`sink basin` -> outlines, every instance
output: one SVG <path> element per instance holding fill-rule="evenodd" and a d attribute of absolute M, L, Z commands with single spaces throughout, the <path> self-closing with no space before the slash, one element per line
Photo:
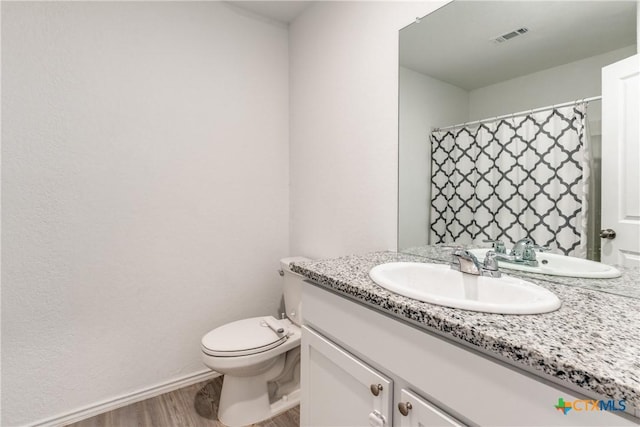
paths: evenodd
<path fill-rule="evenodd" d="M 510 263 L 502 261 L 497 261 L 500 268 L 515 270 L 526 272 L 558 276 L 582 278 L 611 278 L 620 277 L 621 273 L 615 267 L 585 259 L 543 252 L 535 254 L 538 261 L 538 267 L 534 267 Z M 468 249 L 468 251 L 474 254 L 479 260 L 483 260 L 487 251 L 491 249 L 486 248 L 482 249 Z"/>
<path fill-rule="evenodd" d="M 532 283 L 504 275 L 499 278 L 495 278 L 466 274 L 451 269 L 450 265 L 408 262 L 394 262 L 379 265 L 370 270 L 369 275 L 374 282 L 388 290 L 407 297 L 438 305 L 475 311 L 505 314 L 534 314 L 550 312 L 560 308 L 561 301 L 550 291 Z"/>

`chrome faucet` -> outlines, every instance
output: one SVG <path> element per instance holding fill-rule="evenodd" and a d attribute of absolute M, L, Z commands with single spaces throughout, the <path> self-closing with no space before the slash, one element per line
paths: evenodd
<path fill-rule="evenodd" d="M 536 245 L 531 238 L 524 238 L 517 241 L 508 255 L 504 249 L 504 243 L 499 240 L 484 240 L 488 243 L 493 243 L 494 248 L 497 252 L 495 256 L 497 260 L 511 263 L 524 265 L 534 267 L 538 267 L 538 262 L 536 258 L 536 251 L 546 251 L 548 248 Z"/>
<path fill-rule="evenodd" d="M 498 269 L 498 264 L 496 260 L 496 255 L 494 251 L 488 251 L 482 264 L 476 256 L 468 251 L 461 248 L 456 248 L 453 252 L 450 264 L 451 268 L 466 274 L 493 277 L 500 277 L 501 273 Z"/>
<path fill-rule="evenodd" d="M 529 238 L 524 238 L 517 241 L 514 245 L 511 251 L 511 255 L 517 258 L 523 258 L 524 252 L 530 247 L 534 246 L 534 241 Z M 535 251 L 533 255 L 533 260 L 535 260 Z"/>
<path fill-rule="evenodd" d="M 483 240 L 484 243 L 492 243 L 493 249 L 497 254 L 505 254 L 506 252 L 506 248 L 504 242 L 501 240 Z"/>

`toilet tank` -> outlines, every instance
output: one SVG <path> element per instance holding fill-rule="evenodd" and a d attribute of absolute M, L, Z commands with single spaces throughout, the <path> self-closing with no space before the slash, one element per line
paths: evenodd
<path fill-rule="evenodd" d="M 308 261 L 308 258 L 300 257 L 288 257 L 280 260 L 281 268 L 283 275 L 283 290 L 286 315 L 295 325 L 300 325 L 302 320 L 301 313 L 301 291 L 303 276 L 295 273 L 290 270 L 289 264 L 294 261 Z"/>

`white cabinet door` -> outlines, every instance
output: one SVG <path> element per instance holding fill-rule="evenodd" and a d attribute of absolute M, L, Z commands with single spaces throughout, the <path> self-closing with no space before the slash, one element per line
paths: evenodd
<path fill-rule="evenodd" d="M 392 425 L 392 413 L 393 385 L 392 381 L 371 368 L 309 328 L 302 326 L 302 345 L 301 387 L 303 392 L 301 402 L 301 426 L 311 426 L 387 427 Z"/>
<path fill-rule="evenodd" d="M 640 120 L 640 62 L 638 54 L 603 68 L 602 74 L 602 207 L 601 219 L 602 228 L 614 230 L 616 234 L 614 239 L 601 239 L 601 260 L 605 263 L 633 267 L 640 266 Z"/>
<path fill-rule="evenodd" d="M 401 402 L 398 403 L 398 409 L 400 413 L 400 427 L 460 427 L 464 426 L 428 402 L 412 392 L 403 388 L 401 394 Z"/>

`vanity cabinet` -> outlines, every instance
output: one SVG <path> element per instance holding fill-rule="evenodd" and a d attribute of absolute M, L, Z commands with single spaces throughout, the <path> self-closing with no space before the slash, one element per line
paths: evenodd
<path fill-rule="evenodd" d="M 583 399 L 598 399 L 597 395 L 588 397 L 577 389 L 534 371 L 498 358 L 497 353 L 484 353 L 462 343 L 358 302 L 311 283 L 304 283 L 302 294 L 304 312 L 302 338 L 301 388 L 301 426 L 426 426 L 490 425 L 495 426 L 626 426 L 639 425 L 637 418 L 606 411 L 575 411 L 565 414 L 555 408 L 560 397 L 566 402 Z M 378 396 L 373 395 L 380 384 Z M 406 412 L 407 402 L 412 407 Z"/>
<path fill-rule="evenodd" d="M 306 405 L 301 425 L 328 426 L 359 426 L 372 425 L 387 426 L 392 414 L 393 384 L 392 380 L 373 369 L 312 330 L 303 326 L 302 356 L 306 362 L 301 374 L 304 385 L 303 392 L 308 392 L 305 400 L 312 401 L 314 405 Z"/>
<path fill-rule="evenodd" d="M 401 401 L 397 404 L 398 412 L 400 412 L 399 423 L 395 423 L 401 427 L 434 426 L 462 427 L 463 425 L 441 410 L 409 390 L 402 389 L 400 396 Z"/>
<path fill-rule="evenodd" d="M 413 392 L 403 388 L 399 393 L 400 401 L 394 403 L 393 380 L 371 367 L 308 327 L 303 326 L 302 357 L 305 361 L 302 371 L 303 402 L 314 402 L 307 405 L 303 404 L 301 426 L 361 426 L 384 427 L 394 425 L 404 427 L 425 426 L 437 426 L 460 427 L 460 423 Z M 397 408 L 397 421 L 393 422 L 393 407 Z"/>

